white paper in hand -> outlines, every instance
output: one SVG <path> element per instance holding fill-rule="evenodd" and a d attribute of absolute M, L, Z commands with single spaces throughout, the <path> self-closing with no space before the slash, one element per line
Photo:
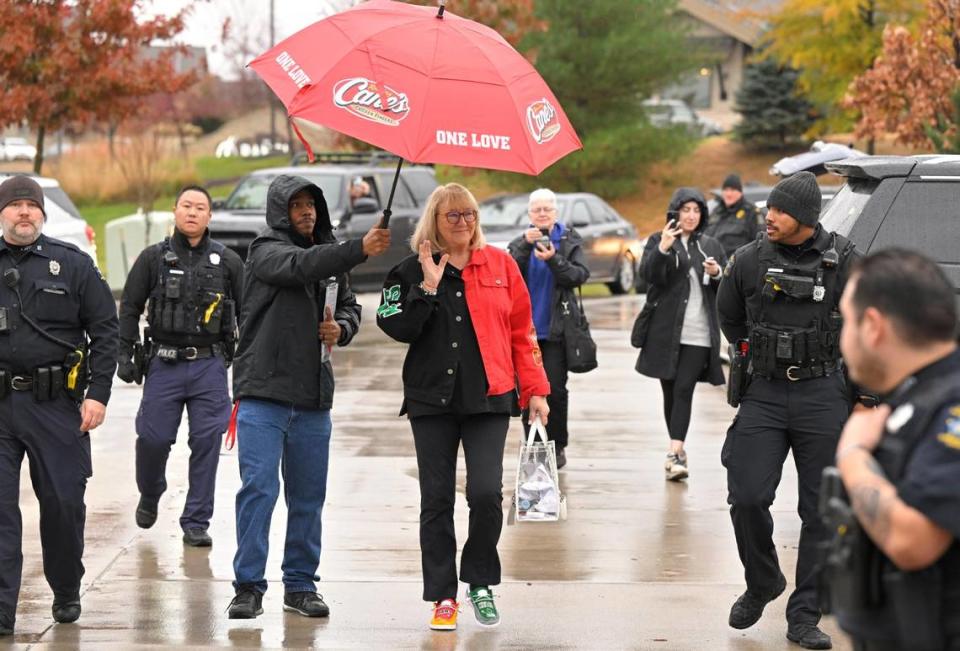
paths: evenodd
<path fill-rule="evenodd" d="M 326 290 L 324 304 L 323 317 L 325 320 L 328 307 L 332 314 L 336 313 L 338 294 L 338 283 L 331 279 L 331 282 L 327 285 Z M 321 363 L 331 360 L 332 352 L 332 345 L 321 342 Z"/>

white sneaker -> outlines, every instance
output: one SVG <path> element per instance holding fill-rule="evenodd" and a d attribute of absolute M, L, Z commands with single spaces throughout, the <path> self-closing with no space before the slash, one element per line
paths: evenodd
<path fill-rule="evenodd" d="M 684 452 L 681 456 L 674 453 L 668 453 L 665 465 L 665 469 L 666 479 L 672 481 L 678 481 L 687 478 L 689 474 L 687 463 L 687 456 Z"/>

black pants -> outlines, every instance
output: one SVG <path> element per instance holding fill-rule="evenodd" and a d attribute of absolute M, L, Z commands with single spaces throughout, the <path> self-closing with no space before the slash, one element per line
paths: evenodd
<path fill-rule="evenodd" d="M 815 567 L 818 543 L 826 538 L 828 533 L 817 512 L 819 489 L 823 468 L 832 464 L 840 432 L 850 410 L 842 376 L 838 373 L 831 376 L 795 382 L 754 378 L 743 399 L 738 412 L 728 432 L 722 451 L 722 463 L 727 468 L 728 500 L 740 557 L 744 566 L 747 589 L 758 594 L 767 594 L 775 589 L 781 572 L 773 540 L 773 521 L 770 512 L 788 450 L 792 450 L 798 474 L 799 512 L 802 522 L 796 572 L 796 588 L 788 602 L 786 616 L 789 623 L 817 623 L 821 617 L 817 601 Z"/>
<path fill-rule="evenodd" d="M 64 396 L 38 404 L 30 392 L 13 392 L 0 401 L 0 615 L 14 623 L 22 570 L 22 521 L 19 506 L 20 471 L 24 453 L 28 456 L 31 480 L 40 508 L 40 532 L 45 576 L 55 596 L 70 597 L 78 593 L 84 570 L 83 563 L 85 509 L 84 498 L 87 479 L 92 473 L 89 434 L 79 432 L 81 420 L 77 404 Z"/>
<path fill-rule="evenodd" d="M 678 364 L 675 378 L 671 380 L 660 380 L 663 394 L 664 415 L 669 435 L 671 440 L 685 441 L 689 426 L 692 408 L 692 398 L 697 382 L 708 364 L 711 351 L 710 347 L 680 345 Z"/>
<path fill-rule="evenodd" d="M 550 411 L 546 428 L 548 439 L 554 441 L 558 450 L 564 449 L 568 444 L 568 392 L 567 388 L 568 374 L 565 345 L 563 341 L 556 342 L 545 340 L 539 340 L 539 345 L 541 349 L 543 364 L 551 389 L 547 400 Z M 529 433 L 529 411 L 524 409 L 522 420 L 525 434 Z"/>
<path fill-rule="evenodd" d="M 424 585 L 423 597 L 427 602 L 457 597 L 458 587 L 456 564 L 457 547 L 454 523 L 454 510 L 456 490 L 456 465 L 459 447 L 462 440 L 467 471 L 466 496 L 469 509 L 469 528 L 461 559 L 460 580 L 468 584 L 489 586 L 500 584 L 501 570 L 497 546 L 503 524 L 502 497 L 503 455 L 510 414 L 482 414 L 463 416 L 447 414 L 412 418 L 411 422 L 416 448 L 421 496 L 420 539 Z"/>

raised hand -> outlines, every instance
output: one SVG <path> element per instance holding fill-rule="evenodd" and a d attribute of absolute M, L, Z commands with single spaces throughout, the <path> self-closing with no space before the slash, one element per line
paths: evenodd
<path fill-rule="evenodd" d="M 527 242 L 531 244 L 535 244 L 536 242 L 542 235 L 540 230 L 536 228 L 531 227 L 524 232 L 524 237 Z"/>
<path fill-rule="evenodd" d="M 420 244 L 419 251 L 419 260 L 422 268 L 423 276 L 423 284 L 425 288 L 431 291 L 436 291 L 441 279 L 446 265 L 449 260 L 449 254 L 443 254 L 437 264 L 433 260 L 432 247 L 429 241 L 425 240 Z"/>
<path fill-rule="evenodd" d="M 381 228 L 378 222 L 363 238 L 362 243 L 364 256 L 378 256 L 386 252 L 390 245 L 391 241 L 391 233 L 389 229 Z"/>
<path fill-rule="evenodd" d="M 671 219 L 664 228 L 661 233 L 661 240 L 659 244 L 660 251 L 664 253 L 668 252 L 676 240 L 681 235 L 682 231 L 675 219 Z"/>

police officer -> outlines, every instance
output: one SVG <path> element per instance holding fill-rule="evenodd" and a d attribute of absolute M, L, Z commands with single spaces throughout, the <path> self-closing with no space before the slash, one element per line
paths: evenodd
<path fill-rule="evenodd" d="M 766 604 L 787 588 L 772 539 L 773 523 L 770 510 L 788 451 L 792 450 L 799 477 L 799 512 L 802 520 L 795 589 L 787 605 L 788 639 L 808 649 L 831 649 L 831 639 L 817 627 L 820 618 L 815 583 L 816 544 L 827 536 L 817 513 L 818 488 L 823 469 L 831 463 L 839 435 L 850 408 L 839 357 L 840 314 L 838 304 L 854 256 L 854 245 L 844 238 L 826 231 L 818 224 L 821 194 L 813 174 L 804 171 L 780 181 L 769 195 L 766 236 L 738 249 L 728 262 L 717 296 L 720 326 L 729 341 L 749 340 L 752 376 L 723 447 L 722 461 L 728 472 L 728 499 L 740 557 L 745 569 L 747 588 L 730 610 L 729 625 L 744 630 L 758 621 Z"/>
<path fill-rule="evenodd" d="M 45 575 L 54 593 L 52 612 L 55 622 L 76 622 L 81 612 L 79 589 L 84 570 L 82 562 L 85 517 L 84 492 L 92 471 L 89 433 L 103 422 L 116 362 L 117 313 L 110 290 L 91 259 L 74 246 L 41 234 L 46 216 L 43 191 L 33 179 L 18 174 L 0 184 L 0 276 L 0 519 L 0 636 L 13 634 L 22 567 L 22 525 L 18 502 L 21 464 L 25 452 L 29 460 L 31 478 L 40 506 L 40 530 Z"/>
<path fill-rule="evenodd" d="M 756 239 L 759 229 L 756 207 L 752 202 L 745 200 L 740 176 L 732 173 L 727 176 L 722 185 L 720 204 L 711 212 L 710 220 L 705 230 L 706 234 L 720 241 L 728 258 L 740 247 Z"/>
<path fill-rule="evenodd" d="M 866 258 L 854 268 L 841 302 L 844 323 L 841 346 L 853 381 L 884 396 L 879 409 L 855 411 L 844 429 L 836 456 L 839 472 L 856 522 L 835 522 L 837 552 L 849 543 L 849 554 L 830 555 L 823 580 L 841 627 L 853 636 L 855 649 L 871 651 L 935 651 L 960 649 L 960 356 L 956 341 L 958 320 L 953 287 L 936 264 L 917 253 L 889 249 Z"/>
<path fill-rule="evenodd" d="M 137 415 L 136 476 L 141 497 L 135 514 L 138 527 L 151 528 L 157 519 L 158 501 L 166 489 L 165 467 L 185 406 L 188 412 L 190 457 L 189 488 L 180 522 L 184 544 L 207 548 L 213 543 L 207 531 L 212 514 L 220 437 L 226 429 L 231 414 L 226 371 L 231 358 L 242 286 L 242 261 L 237 254 L 209 237 L 207 226 L 211 217 L 211 199 L 205 188 L 188 185 L 177 194 L 174 211 L 175 230 L 172 236 L 142 251 L 128 275 L 120 305 L 120 359 L 117 376 L 127 382 L 146 380 L 140 408 Z M 150 339 L 141 344 L 139 321 L 146 305 Z"/>

